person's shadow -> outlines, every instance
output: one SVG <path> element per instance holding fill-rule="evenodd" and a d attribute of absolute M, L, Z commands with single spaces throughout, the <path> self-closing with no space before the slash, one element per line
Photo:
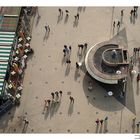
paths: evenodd
<path fill-rule="evenodd" d="M 104 122 L 104 128 L 103 132 L 106 133 L 108 132 L 107 127 L 108 123 L 106 119 Z"/>
<path fill-rule="evenodd" d="M 75 81 L 77 81 L 78 77 L 80 77 L 80 74 L 79 69 L 76 68 L 74 76 Z"/>
<path fill-rule="evenodd" d="M 132 23 L 135 24 L 135 17 L 133 15 Z"/>
<path fill-rule="evenodd" d="M 96 124 L 95 134 L 96 133 L 98 133 L 99 129 L 99 124 Z"/>
<path fill-rule="evenodd" d="M 139 94 L 139 82 L 137 82 L 137 92 L 136 92 L 138 96 Z"/>
<path fill-rule="evenodd" d="M 65 72 L 65 76 L 68 76 L 70 72 L 70 64 L 67 64 L 67 66 Z"/>
<path fill-rule="evenodd" d="M 132 133 L 135 133 L 135 120 L 132 120 Z"/>
<path fill-rule="evenodd" d="M 100 128 L 99 133 L 102 133 L 103 127 L 103 125 L 101 125 Z"/>
<path fill-rule="evenodd" d="M 130 23 L 132 24 L 133 19 L 131 14 L 130 19 Z"/>
<path fill-rule="evenodd" d="M 38 25 L 41 18 L 40 14 L 39 16 L 38 14 L 36 22 L 36 27 Z"/>
<path fill-rule="evenodd" d="M 46 43 L 49 37 L 49 35 L 50 33 L 46 31 L 43 39 L 43 43 L 46 39 Z"/>
<path fill-rule="evenodd" d="M 65 17 L 64 23 L 66 24 L 68 21 L 68 17 L 69 19 L 68 13 Z"/>
<path fill-rule="evenodd" d="M 79 22 L 76 18 L 73 23 L 73 27 L 77 27 Z"/>
<path fill-rule="evenodd" d="M 23 130 L 22 128 L 22 133 L 26 133 L 28 125 L 29 124 L 24 123 Z"/>
<path fill-rule="evenodd" d="M 58 15 L 57 24 L 60 23 L 61 19 L 61 15 L 60 14 Z"/>
<path fill-rule="evenodd" d="M 70 101 L 68 112 L 68 116 L 71 116 L 73 112 L 73 109 L 74 103 L 71 103 Z"/>
<path fill-rule="evenodd" d="M 137 133 L 139 133 L 139 127 L 137 125 Z"/>

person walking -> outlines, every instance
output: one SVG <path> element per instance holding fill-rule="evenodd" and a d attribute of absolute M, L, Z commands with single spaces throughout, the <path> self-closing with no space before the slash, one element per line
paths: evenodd
<path fill-rule="evenodd" d="M 45 27 L 46 33 L 48 31 L 48 27 L 46 25 Z"/>
<path fill-rule="evenodd" d="M 50 98 L 49 100 L 48 98 L 47 102 L 50 107 L 51 102 Z"/>
<path fill-rule="evenodd" d="M 100 120 L 101 126 L 103 124 L 103 120 Z"/>
<path fill-rule="evenodd" d="M 113 27 L 115 28 L 115 20 L 113 23 Z"/>
<path fill-rule="evenodd" d="M 131 17 L 132 16 L 134 12 L 133 8 L 130 12 Z"/>
<path fill-rule="evenodd" d="M 48 27 L 48 33 L 50 33 L 50 26 L 48 24 L 47 29 Z"/>
<path fill-rule="evenodd" d="M 44 100 L 45 104 L 47 104 L 47 100 Z"/>
<path fill-rule="evenodd" d="M 63 49 L 64 57 L 66 56 L 66 51 L 67 50 Z"/>
<path fill-rule="evenodd" d="M 122 9 L 121 12 L 121 17 L 123 17 L 124 13 L 124 9 Z"/>
<path fill-rule="evenodd" d="M 117 26 L 119 29 L 120 27 L 120 21 L 118 21 Z"/>
<path fill-rule="evenodd" d="M 84 50 L 88 49 L 87 48 L 87 43 L 85 43 L 84 46 Z"/>
<path fill-rule="evenodd" d="M 79 69 L 80 67 L 77 61 L 76 63 L 76 68 Z"/>
<path fill-rule="evenodd" d="M 105 119 L 106 122 L 108 120 L 108 116 L 106 116 Z"/>
<path fill-rule="evenodd" d="M 139 82 L 140 78 L 140 74 L 138 72 L 137 78 L 137 82 Z"/>
<path fill-rule="evenodd" d="M 53 92 L 51 93 L 53 100 L 54 98 L 54 93 Z"/>
<path fill-rule="evenodd" d="M 57 98 L 59 98 L 59 92 L 57 90 L 55 93 Z"/>
<path fill-rule="evenodd" d="M 96 121 L 95 121 L 97 125 L 99 125 L 99 121 L 100 122 L 98 118 L 97 119 Z"/>
<path fill-rule="evenodd" d="M 70 103 L 74 103 L 74 99 L 71 95 L 69 98 L 70 99 Z"/>
<path fill-rule="evenodd" d="M 69 11 L 67 10 L 64 11 L 67 13 L 69 13 Z"/>
<path fill-rule="evenodd" d="M 72 49 L 70 45 L 69 47 L 70 53 Z"/>
<path fill-rule="evenodd" d="M 67 64 L 70 64 L 71 62 L 70 58 L 69 60 L 68 58 L 66 61 Z"/>
<path fill-rule="evenodd" d="M 63 92 L 60 90 L 59 93 L 60 93 L 60 97 L 62 97 Z"/>
<path fill-rule="evenodd" d="M 79 20 L 79 13 L 77 13 L 76 18 L 77 16 L 77 20 Z"/>
<path fill-rule="evenodd" d="M 70 104 L 72 101 L 72 97 L 70 95 L 69 100 L 70 98 Z"/>
<path fill-rule="evenodd" d="M 68 17 L 69 13 L 69 11 L 67 10 L 65 10 L 66 14 L 66 17 Z"/>
<path fill-rule="evenodd" d="M 69 50 L 67 46 L 65 45 L 64 44 L 64 48 L 67 54 L 69 54 Z"/>
<path fill-rule="evenodd" d="M 72 101 L 74 104 L 74 98 L 72 96 Z"/>
<path fill-rule="evenodd" d="M 61 16 L 62 11 L 59 7 L 58 12 L 59 10 L 59 15 Z"/>

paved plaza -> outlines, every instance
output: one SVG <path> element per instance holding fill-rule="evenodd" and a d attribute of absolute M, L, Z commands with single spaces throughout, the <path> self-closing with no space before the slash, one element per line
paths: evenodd
<path fill-rule="evenodd" d="M 136 118 L 135 123 L 140 122 L 140 103 L 139 86 L 137 83 L 135 74 L 132 80 L 127 86 L 126 94 L 126 98 L 122 101 L 114 96 L 107 96 L 107 91 L 104 86 L 89 76 L 84 65 L 84 56 L 81 58 L 77 55 L 78 51 L 78 44 L 82 44 L 87 43 L 88 45 L 87 50 L 94 45 L 100 42 L 109 40 L 113 38 L 113 36 L 123 40 L 127 45 L 129 53 L 129 57 L 133 55 L 133 48 L 140 47 L 140 11 L 138 8 L 138 17 L 134 20 L 130 20 L 130 12 L 133 7 L 85 7 L 81 10 L 76 7 L 38 7 L 38 12 L 41 18 L 37 19 L 38 13 L 34 18 L 32 26 L 32 35 L 31 46 L 34 50 L 34 55 L 28 62 L 26 71 L 25 71 L 23 92 L 20 106 L 12 109 L 0 118 L 0 132 L 3 133 L 139 133 L 139 128 L 133 126 L 133 119 Z M 53 108 L 48 111 L 43 111 L 45 102 L 43 100 L 52 99 L 51 92 L 61 91 L 63 92 L 60 102 Z M 71 46 L 72 47 L 70 59 L 72 64 L 66 64 L 64 60 L 63 53 L 64 45 Z M 119 31 L 121 33 L 117 35 L 117 28 L 113 28 L 113 22 L 118 20 L 122 20 L 121 26 Z M 95 122 L 98 119 L 104 119 L 108 116 L 108 120 L 101 125 L 97 126 Z M 79 10 L 79 17 L 78 24 L 74 26 L 74 20 L 78 10 Z M 83 62 L 82 66 L 77 73 L 75 62 Z M 63 18 L 58 20 L 59 12 L 59 8 L 63 9 Z M 50 25 L 50 34 L 46 35 L 45 25 Z M 29 122 L 28 126 L 25 129 L 23 119 L 26 118 Z M 93 90 L 89 91 L 88 89 L 90 81 L 93 85 Z M 70 96 L 74 97 L 74 103 L 70 104 Z M 138 72 L 138 62 L 133 68 Z M 123 19 L 121 19 L 121 10 L 124 9 Z M 69 15 L 67 19 L 65 10 L 69 10 Z M 119 91 L 116 85 L 115 91 Z M 130 82 L 130 78 L 128 75 L 128 79 Z M 107 88 L 113 88 L 108 86 L 107 86 Z"/>

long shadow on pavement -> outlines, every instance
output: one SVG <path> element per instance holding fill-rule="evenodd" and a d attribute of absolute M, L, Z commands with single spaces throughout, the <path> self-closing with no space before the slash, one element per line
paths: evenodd
<path fill-rule="evenodd" d="M 108 97 L 107 94 L 107 89 L 103 86 L 102 85 L 102 84 L 94 79 L 87 73 L 86 73 L 84 78 L 83 81 L 83 87 L 86 98 L 87 97 L 89 98 L 87 99 L 89 103 L 98 108 L 102 110 L 109 111 L 114 111 L 121 110 L 124 106 L 121 104 L 117 104 L 119 103 L 114 100 L 116 99 L 112 97 Z M 89 84 L 89 82 L 92 82 L 93 88 L 93 90 L 91 91 L 88 90 Z M 110 88 L 109 86 L 108 88 Z"/>
<path fill-rule="evenodd" d="M 73 108 L 74 104 L 72 103 L 70 103 L 69 106 L 68 112 L 68 116 L 71 116 L 73 112 Z"/>

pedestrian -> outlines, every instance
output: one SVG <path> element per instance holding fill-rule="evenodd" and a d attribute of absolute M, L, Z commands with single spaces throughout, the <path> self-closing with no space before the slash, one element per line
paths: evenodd
<path fill-rule="evenodd" d="M 60 8 L 58 10 L 61 16 L 62 10 Z"/>
<path fill-rule="evenodd" d="M 45 27 L 46 33 L 48 29 L 48 28 L 46 25 Z"/>
<path fill-rule="evenodd" d="M 47 105 L 47 100 L 45 100 L 45 108 Z"/>
<path fill-rule="evenodd" d="M 61 90 L 59 92 L 61 97 L 62 97 L 62 93 L 63 94 Z"/>
<path fill-rule="evenodd" d="M 72 101 L 74 104 L 74 98 L 72 96 Z"/>
<path fill-rule="evenodd" d="M 100 120 L 101 126 L 103 124 L 103 120 Z"/>
<path fill-rule="evenodd" d="M 30 121 L 25 120 L 25 124 L 27 124 L 28 126 L 29 122 Z"/>
<path fill-rule="evenodd" d="M 67 10 L 65 10 L 66 14 L 66 19 L 67 19 L 69 15 L 69 11 Z"/>
<path fill-rule="evenodd" d="M 71 49 L 72 49 L 70 45 L 69 48 L 69 49 L 71 53 Z"/>
<path fill-rule="evenodd" d="M 55 93 L 57 98 L 59 98 L 59 92 L 57 90 Z"/>
<path fill-rule="evenodd" d="M 137 78 L 137 82 L 139 82 L 140 78 L 140 74 L 138 72 Z"/>
<path fill-rule="evenodd" d="M 48 27 L 48 34 L 50 31 L 50 26 L 48 24 L 47 29 Z"/>
<path fill-rule="evenodd" d="M 139 128 L 139 123 L 136 124 L 137 128 Z"/>
<path fill-rule="evenodd" d="M 68 54 L 69 54 L 69 50 L 67 46 L 65 45 L 64 44 L 64 48 L 67 53 Z"/>
<path fill-rule="evenodd" d="M 78 70 L 80 66 L 79 65 L 77 61 L 76 63 L 76 67 Z"/>
<path fill-rule="evenodd" d="M 63 49 L 64 57 L 66 56 L 66 51 L 67 50 Z"/>
<path fill-rule="evenodd" d="M 69 11 L 67 10 L 64 11 L 67 13 L 69 13 Z"/>
<path fill-rule="evenodd" d="M 66 15 L 66 19 L 68 19 L 69 14 L 67 12 Z"/>
<path fill-rule="evenodd" d="M 113 23 L 113 27 L 115 28 L 115 20 Z"/>
<path fill-rule="evenodd" d="M 61 16 L 63 19 L 63 11 L 61 11 Z"/>
<path fill-rule="evenodd" d="M 117 26 L 119 29 L 120 27 L 120 21 L 118 21 Z"/>
<path fill-rule="evenodd" d="M 49 106 L 50 106 L 51 100 L 49 98 L 47 101 Z"/>
<path fill-rule="evenodd" d="M 133 12 L 134 18 L 136 15 L 136 9 L 134 9 Z"/>
<path fill-rule="evenodd" d="M 75 21 L 76 23 L 77 18 L 76 14 L 74 17 L 75 17 Z"/>
<path fill-rule="evenodd" d="M 53 100 L 54 98 L 54 93 L 53 92 L 51 93 Z"/>
<path fill-rule="evenodd" d="M 134 12 L 133 8 L 130 12 L 131 17 L 132 16 Z"/>
<path fill-rule="evenodd" d="M 70 102 L 72 102 L 72 97 L 70 95 L 69 100 L 70 98 Z"/>
<path fill-rule="evenodd" d="M 87 43 L 85 43 L 84 45 L 85 51 L 87 48 Z"/>
<path fill-rule="evenodd" d="M 67 64 L 70 64 L 71 62 L 70 58 L 69 60 L 68 58 L 66 61 Z"/>
<path fill-rule="evenodd" d="M 122 9 L 121 12 L 121 17 L 123 17 L 124 13 L 124 9 Z"/>
<path fill-rule="evenodd" d="M 98 119 L 95 121 L 98 126 L 99 124 L 99 119 Z"/>
<path fill-rule="evenodd" d="M 77 18 L 79 21 L 79 14 L 78 12 L 76 16 Z"/>
<path fill-rule="evenodd" d="M 74 103 L 74 99 L 71 95 L 69 98 L 70 98 L 70 102 L 73 103 Z"/>
<path fill-rule="evenodd" d="M 106 122 L 108 120 L 108 116 L 106 116 L 105 119 Z"/>

